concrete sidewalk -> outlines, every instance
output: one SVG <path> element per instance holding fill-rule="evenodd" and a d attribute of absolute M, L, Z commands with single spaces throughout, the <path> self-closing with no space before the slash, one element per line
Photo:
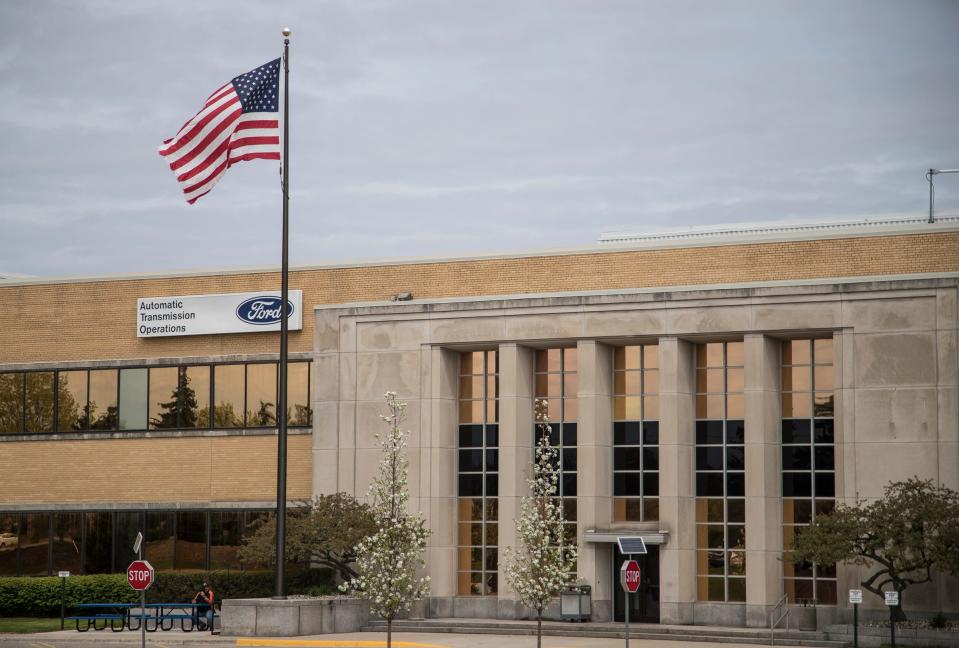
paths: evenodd
<path fill-rule="evenodd" d="M 385 648 L 386 633 L 367 632 L 292 638 L 248 638 L 224 637 L 207 633 L 186 633 L 179 631 L 148 633 L 146 645 L 150 648 L 212 648 L 216 646 L 254 646 L 284 648 L 300 647 L 329 648 Z M 79 633 L 74 630 L 24 635 L 0 635 L 0 648 L 59 648 L 104 646 L 110 648 L 139 647 L 141 639 L 139 633 L 131 632 L 114 633 L 109 631 Z M 415 633 L 393 632 L 393 648 L 535 648 L 536 636 Z M 621 638 L 553 637 L 543 636 L 543 648 L 619 648 L 625 644 Z M 717 644 L 669 640 L 630 639 L 631 648 L 702 648 Z M 754 644 L 722 643 L 722 648 L 755 648 Z"/>

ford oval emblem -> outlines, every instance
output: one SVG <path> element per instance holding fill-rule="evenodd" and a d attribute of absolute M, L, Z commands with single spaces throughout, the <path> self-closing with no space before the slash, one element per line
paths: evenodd
<path fill-rule="evenodd" d="M 258 296 L 244 301 L 236 308 L 236 315 L 241 321 L 255 325 L 267 325 L 279 323 L 281 319 L 281 298 L 273 296 Z M 288 319 L 293 313 L 294 309 L 292 301 L 288 301 Z"/>

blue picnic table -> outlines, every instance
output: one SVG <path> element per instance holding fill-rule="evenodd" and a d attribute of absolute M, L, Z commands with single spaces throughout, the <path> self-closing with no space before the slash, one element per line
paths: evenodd
<path fill-rule="evenodd" d="M 75 622 L 77 631 L 86 632 L 92 627 L 95 631 L 102 631 L 108 627 L 114 632 L 121 632 L 125 629 L 138 631 L 144 623 L 146 632 L 167 631 L 172 630 L 178 620 L 181 631 L 188 632 L 195 630 L 213 632 L 213 627 L 207 627 L 205 615 L 198 610 L 205 605 L 194 603 L 162 602 L 158 603 L 149 603 L 141 607 L 139 603 L 104 602 L 106 603 L 83 603 L 72 606 L 80 612 L 64 618 Z M 214 620 L 217 615 L 214 607 Z"/>

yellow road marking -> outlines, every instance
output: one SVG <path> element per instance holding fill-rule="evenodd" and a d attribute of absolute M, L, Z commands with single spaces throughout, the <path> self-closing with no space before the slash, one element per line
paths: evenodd
<path fill-rule="evenodd" d="M 236 646 L 263 646 L 282 647 L 289 646 L 326 648 L 330 647 L 353 648 L 385 648 L 386 642 L 382 640 L 306 640 L 284 639 L 264 639 L 245 638 L 236 640 Z M 402 641 L 393 641 L 392 645 L 396 648 L 449 648 L 448 646 Z"/>
<path fill-rule="evenodd" d="M 161 648 L 171 648 L 165 644 L 155 641 L 151 640 L 152 644 L 160 647 Z"/>
<path fill-rule="evenodd" d="M 35 642 L 30 645 L 37 647 L 38 648 L 55 648 L 57 647 L 51 644 L 39 642 Z"/>

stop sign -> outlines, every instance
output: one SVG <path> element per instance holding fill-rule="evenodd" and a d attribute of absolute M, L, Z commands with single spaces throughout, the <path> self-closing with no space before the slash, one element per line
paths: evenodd
<path fill-rule="evenodd" d="M 135 560 L 129 566 L 127 570 L 127 576 L 128 582 L 133 589 L 140 591 L 147 590 L 153 584 L 155 576 L 154 569 L 148 561 L 142 560 Z"/>
<path fill-rule="evenodd" d="M 620 583 L 624 590 L 629 593 L 634 593 L 639 590 L 640 582 L 640 568 L 638 564 L 635 560 L 627 560 L 623 562 L 620 573 Z"/>

